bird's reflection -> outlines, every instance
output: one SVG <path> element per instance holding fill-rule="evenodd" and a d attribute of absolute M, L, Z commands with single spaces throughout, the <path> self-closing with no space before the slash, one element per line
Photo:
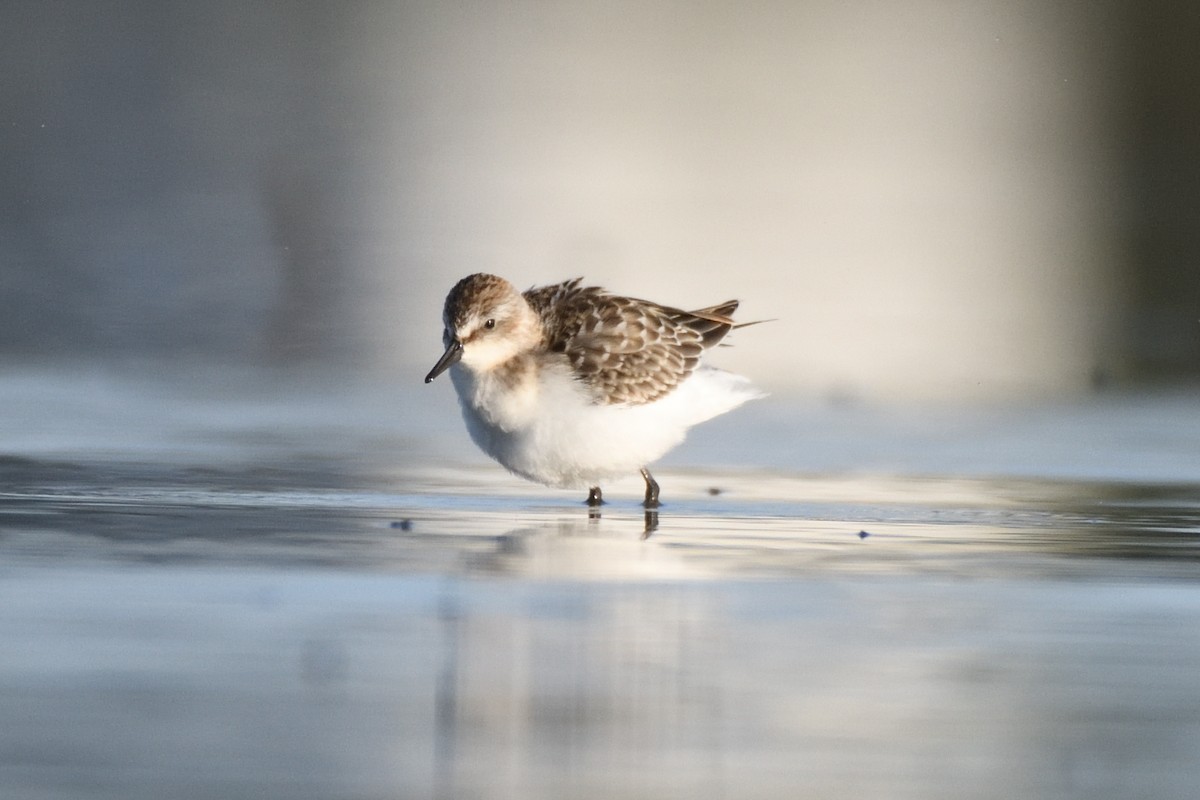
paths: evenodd
<path fill-rule="evenodd" d="M 532 790 L 532 796 L 576 796 L 576 786 L 631 785 L 651 762 L 669 778 L 670 796 L 716 797 L 707 789 L 724 784 L 726 737 L 704 732 L 728 730 L 728 711 L 739 707 L 724 698 L 724 622 L 714 599 L 692 582 L 663 581 L 605 583 L 590 581 L 542 585 L 515 603 L 489 603 L 497 596 L 452 578 L 442 583 L 437 610 L 437 656 L 432 681 L 432 797 L 436 800 L 487 795 L 499 783 L 514 796 L 531 796 L 530 788 L 557 787 L 553 793 Z M 651 549 L 626 536 L 622 543 L 643 552 Z M 498 581 L 502 598 L 518 584 Z M 681 756 L 689 765 L 682 769 L 672 766 Z M 611 796 L 605 791 L 586 791 L 587 796 Z M 530 540 L 536 531 L 513 532 Z"/>
<path fill-rule="evenodd" d="M 493 548 L 468 555 L 469 569 L 513 575 L 552 575 L 556 577 L 595 578 L 662 577 L 677 576 L 686 569 L 679 553 L 669 548 L 658 547 L 651 538 L 659 526 L 660 511 L 646 509 L 638 516 L 615 512 L 605 515 L 596 509 L 589 509 L 587 513 L 545 524 L 514 529 L 494 538 Z"/>
<path fill-rule="evenodd" d="M 644 524 L 642 533 L 640 538 L 644 540 L 648 539 L 658 528 L 659 524 L 659 513 L 657 509 L 644 509 Z M 587 514 L 590 523 L 598 523 L 602 516 L 601 506 L 589 506 Z"/>

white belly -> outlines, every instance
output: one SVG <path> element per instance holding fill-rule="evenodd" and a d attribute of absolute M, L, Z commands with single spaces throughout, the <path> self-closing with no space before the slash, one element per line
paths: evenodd
<path fill-rule="evenodd" d="M 632 475 L 641 467 L 651 464 L 683 440 L 690 426 L 725 412 L 760 394 L 744 378 L 721 371 L 702 367 L 666 397 L 653 403 L 637 406 L 601 405 L 592 402 L 581 385 L 571 377 L 566 368 L 551 364 L 519 386 L 506 385 L 486 375 L 479 376 L 459 365 L 450 370 L 468 430 L 477 445 L 509 470 L 535 482 L 562 488 L 588 488 L 611 478 Z"/>

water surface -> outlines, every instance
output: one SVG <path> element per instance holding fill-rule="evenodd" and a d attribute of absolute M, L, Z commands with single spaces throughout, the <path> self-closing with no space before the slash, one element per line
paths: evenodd
<path fill-rule="evenodd" d="M 394 422 L 368 402 L 354 415 L 319 402 L 167 403 L 145 391 L 88 406 L 69 398 L 18 405 L 0 480 L 0 796 L 27 798 L 585 798 L 968 797 L 1191 798 L 1200 773 L 1200 481 L 1181 464 L 1193 404 L 1141 402 L 935 422 L 845 409 L 814 413 L 833 423 L 805 438 L 797 430 L 821 427 L 801 414 L 720 428 L 657 470 L 666 505 L 652 521 L 637 505 L 637 478 L 614 487 L 598 517 L 574 495 L 519 483 L 463 447 L 459 429 Z M 55 422 L 75 403 L 69 437 Z M 1005 452 L 968 459 L 1000 440 Z M 729 464 L 705 456 L 728 444 Z"/>

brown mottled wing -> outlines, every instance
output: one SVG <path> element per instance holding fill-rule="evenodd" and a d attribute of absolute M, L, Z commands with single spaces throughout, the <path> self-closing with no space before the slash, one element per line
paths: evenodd
<path fill-rule="evenodd" d="M 668 394 L 695 369 L 704 350 L 716 345 L 734 326 L 731 316 L 739 303 L 732 301 L 690 312 L 640 300 L 610 295 L 596 287 L 580 287 L 580 279 L 527 291 L 525 297 L 542 318 L 548 349 L 565 354 L 579 380 L 587 385 L 598 403 L 636 405 L 651 402 Z"/>

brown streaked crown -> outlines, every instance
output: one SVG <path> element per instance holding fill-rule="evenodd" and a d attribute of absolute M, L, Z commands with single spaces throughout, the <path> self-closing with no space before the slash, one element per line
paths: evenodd
<path fill-rule="evenodd" d="M 480 313 L 500 305 L 505 299 L 516 296 L 517 292 L 511 283 L 500 277 L 483 273 L 476 273 L 462 279 L 452 287 L 446 298 L 443 311 L 443 322 L 450 328 L 459 328 L 466 322 L 472 313 Z"/>

